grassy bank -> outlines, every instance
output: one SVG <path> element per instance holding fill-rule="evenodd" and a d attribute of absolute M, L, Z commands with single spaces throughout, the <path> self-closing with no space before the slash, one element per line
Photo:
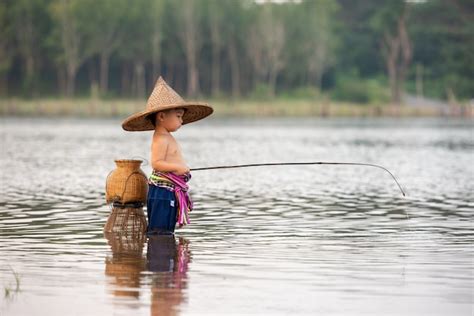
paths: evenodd
<path fill-rule="evenodd" d="M 345 103 L 329 101 L 295 100 L 288 99 L 260 100 L 248 100 L 213 99 L 207 100 L 215 109 L 214 115 L 220 117 L 250 117 L 289 116 L 304 117 L 308 116 L 325 117 L 376 117 L 380 116 L 395 117 L 424 117 L 447 116 L 458 116 L 473 117 L 473 110 L 472 105 L 447 105 L 443 107 L 402 105 L 398 106 L 387 104 L 365 104 Z M 26 100 L 13 98 L 0 100 L 0 116 L 60 116 L 83 117 L 125 117 L 133 113 L 144 109 L 146 100 L 134 100 L 116 99 L 112 100 L 90 99 L 42 99 Z"/>

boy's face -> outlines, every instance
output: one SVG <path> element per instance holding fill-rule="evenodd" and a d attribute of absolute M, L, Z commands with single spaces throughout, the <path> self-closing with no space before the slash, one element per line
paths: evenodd
<path fill-rule="evenodd" d="M 171 109 L 173 110 L 164 111 L 157 114 L 157 123 L 165 128 L 170 132 L 173 132 L 179 129 L 182 125 L 183 121 L 183 117 L 185 110 L 183 109 Z"/>

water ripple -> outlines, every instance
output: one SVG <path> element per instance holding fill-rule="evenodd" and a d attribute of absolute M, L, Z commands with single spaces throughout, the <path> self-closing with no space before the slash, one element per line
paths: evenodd
<path fill-rule="evenodd" d="M 473 186 L 471 165 L 473 144 L 471 123 L 407 122 L 375 121 L 370 124 L 357 121 L 284 121 L 218 121 L 187 127 L 176 135 L 191 166 L 282 161 L 335 160 L 380 163 L 393 171 L 410 196 L 402 198 L 391 178 L 375 169 L 338 167 L 264 168 L 195 172 L 190 183 L 195 208 L 191 214 L 191 225 L 177 231 L 176 238 L 146 241 L 143 237 L 104 236 L 102 230 L 111 209 L 104 203 L 104 182 L 116 158 L 129 158 L 130 154 L 148 157 L 149 134 L 123 134 L 117 121 L 61 121 L 54 130 L 49 120 L 12 119 L 2 122 L 3 148 L 0 158 L 2 173 L 0 204 L 0 284 L 6 288 L 15 282 L 11 269 L 19 273 L 22 288 L 16 299 L 0 301 L 0 312 L 8 314 L 33 314 L 53 298 L 57 305 L 50 315 L 63 314 L 72 305 L 83 314 L 148 314 L 152 311 L 174 310 L 182 314 L 227 313 L 313 314 L 318 310 L 326 310 L 330 314 L 380 314 L 380 310 L 395 314 L 464 314 L 469 312 L 472 302 Z"/>

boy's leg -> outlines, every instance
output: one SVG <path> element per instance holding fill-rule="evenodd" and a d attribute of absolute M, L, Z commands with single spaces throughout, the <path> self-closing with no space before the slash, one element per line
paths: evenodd
<path fill-rule="evenodd" d="M 161 187 L 150 185 L 149 188 L 147 200 L 148 233 L 149 234 L 171 234 L 174 232 L 176 221 L 176 204 L 174 192 Z"/>

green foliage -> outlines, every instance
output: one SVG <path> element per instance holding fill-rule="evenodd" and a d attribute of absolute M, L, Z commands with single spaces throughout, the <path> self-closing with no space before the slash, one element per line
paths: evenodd
<path fill-rule="evenodd" d="M 384 82 L 379 78 L 374 78 L 366 79 L 362 78 L 354 71 L 350 74 L 340 74 L 337 78 L 336 85 L 331 94 L 335 100 L 346 101 L 364 104 L 370 103 L 372 104 L 381 103 L 383 104 L 389 101 L 389 91 Z"/>
<path fill-rule="evenodd" d="M 10 29 L 11 34 L 5 34 L 6 40 L 10 37 L 14 55 L 13 58 L 17 58 L 21 64 L 18 70 L 21 73 L 22 81 L 17 87 L 23 95 L 30 97 L 37 92 L 37 85 L 40 77 L 41 55 L 45 53 L 42 35 L 49 32 L 50 20 L 47 9 L 49 0 L 18 0 L 16 1 L 6 1 L 3 5 L 6 11 L 4 17 L 8 24 L 6 30 Z"/>
<path fill-rule="evenodd" d="M 319 89 L 313 86 L 303 86 L 292 89 L 286 90 L 279 94 L 279 97 L 283 98 L 292 99 L 313 100 L 319 99 L 323 96 L 322 95 Z"/>
<path fill-rule="evenodd" d="M 393 33 L 397 26 L 398 17 L 401 15 L 406 5 L 404 0 L 393 0 L 389 1 L 382 1 L 377 4 L 377 8 L 374 12 L 369 21 L 369 26 L 378 33 L 382 33 L 386 32 Z"/>
<path fill-rule="evenodd" d="M 79 21 L 88 21 L 83 26 L 83 31 L 87 37 L 87 46 L 88 54 L 98 54 L 105 50 L 112 52 L 115 51 L 123 39 L 124 30 L 123 27 L 128 11 L 128 1 L 124 0 L 81 0 L 78 10 Z"/>
<path fill-rule="evenodd" d="M 372 77 L 384 72 L 384 65 L 381 58 L 378 53 L 380 49 L 380 40 L 378 35 L 369 22 L 380 6 L 381 0 L 366 0 L 362 1 L 344 0 L 339 0 L 340 8 L 337 16 L 337 20 L 341 21 L 339 26 L 337 35 L 341 41 L 341 47 L 337 50 L 336 61 L 336 72 L 346 72 L 347 69 L 352 69 L 356 68 L 362 77 Z"/>
<path fill-rule="evenodd" d="M 286 19 L 287 45 L 286 55 L 287 59 L 286 64 L 290 66 L 286 68 L 282 76 L 288 80 L 297 82 L 301 85 L 314 85 L 317 89 L 321 89 L 321 79 L 328 69 L 337 62 L 335 53 L 341 45 L 341 37 L 339 33 L 342 22 L 341 20 L 336 19 L 336 15 L 341 8 L 336 1 L 320 0 L 305 0 L 301 5 L 285 8 L 284 17 Z"/>
<path fill-rule="evenodd" d="M 13 32 L 13 28 L 12 23 L 10 23 L 6 4 L 4 2 L 0 2 L 0 77 L 3 77 L 9 70 L 11 66 L 12 58 L 12 44 L 13 40 L 12 38 Z"/>
<path fill-rule="evenodd" d="M 472 17 L 472 4 L 467 1 L 459 1 L 455 3 L 439 0 L 431 0 L 413 8 L 411 15 L 412 21 L 423 21 L 423 23 L 411 23 L 410 29 L 414 44 L 414 60 L 423 65 L 425 94 L 431 97 L 448 98 L 448 91 L 452 92 L 457 98 L 466 99 L 474 97 L 474 62 L 474 23 Z M 415 76 L 412 70 L 412 81 Z"/>
<path fill-rule="evenodd" d="M 386 84 L 385 78 L 379 78 L 370 78 L 365 80 L 367 86 L 369 103 L 376 104 L 384 104 L 389 102 L 390 98 L 390 92 Z"/>
<path fill-rule="evenodd" d="M 123 35 L 123 42 L 118 52 L 119 56 L 124 59 L 135 60 L 133 59 L 145 60 L 149 59 L 151 55 L 151 40 L 153 28 L 155 25 L 155 12 L 151 8 L 152 0 L 134 0 L 132 5 L 126 6 L 127 11 L 124 17 L 122 24 L 124 32 Z"/>
<path fill-rule="evenodd" d="M 277 95 L 292 98 L 317 98 L 331 91 L 331 95 L 339 100 L 374 103 L 386 101 L 386 65 L 380 53 L 380 41 L 385 32 L 393 32 L 399 14 L 406 7 L 408 32 L 414 51 L 405 86 L 413 93 L 416 79 L 414 68 L 417 64 L 424 65 L 422 75 L 424 95 L 432 97 L 467 99 L 474 97 L 474 30 L 471 3 L 466 0 L 455 1 L 433 0 L 422 2 L 363 0 L 308 0 L 280 4 L 268 3 L 260 5 L 251 0 L 7 0 L 0 2 L 0 95 L 6 93 L 2 86 L 7 81 L 9 95 L 25 97 L 32 87 L 43 94 L 58 95 L 63 89 L 66 73 L 70 71 L 77 76 L 77 86 L 89 92 L 93 78 L 99 78 L 101 57 L 106 58 L 111 68 L 106 68 L 110 83 L 109 91 L 100 96 L 136 96 L 137 66 L 142 67 L 148 93 L 159 72 L 181 93 L 186 92 L 188 63 L 187 54 L 181 33 L 187 18 L 182 14 L 184 6 L 192 6 L 196 22 L 197 65 L 201 92 L 206 96 L 211 94 L 212 70 L 216 46 L 219 60 L 219 86 L 223 95 L 230 95 L 233 89 L 240 89 L 241 95 L 266 99 L 274 89 Z M 18 25 L 29 16 L 34 26 L 31 38 L 20 37 Z M 27 76 L 25 47 L 33 47 L 34 71 Z M 271 39 L 283 27 L 283 48 L 278 53 Z M 259 72 L 258 50 L 251 52 L 256 40 L 262 46 L 264 70 Z M 218 36 L 211 34 L 211 23 L 217 23 Z M 274 81 L 267 80 L 271 69 Z"/>
<path fill-rule="evenodd" d="M 253 91 L 249 94 L 250 99 L 257 100 L 263 100 L 267 99 L 272 95 L 272 91 L 270 86 L 268 84 L 264 83 L 257 83 Z"/>

